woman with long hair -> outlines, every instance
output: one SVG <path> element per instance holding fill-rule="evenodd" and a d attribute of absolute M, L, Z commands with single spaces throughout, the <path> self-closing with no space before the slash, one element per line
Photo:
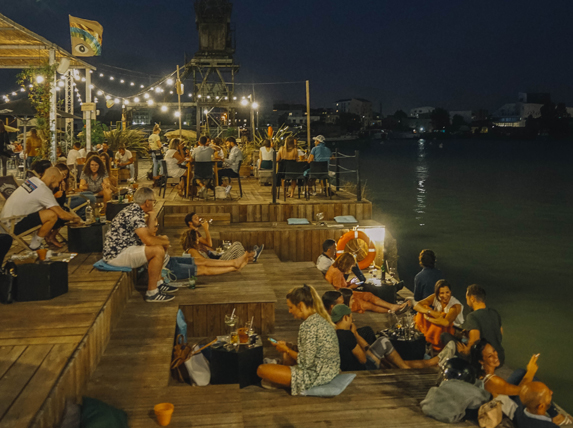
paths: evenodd
<path fill-rule="evenodd" d="M 2 164 L 2 175 L 5 176 L 7 172 L 7 160 L 11 155 L 8 147 L 10 143 L 9 135 L 2 120 L 0 120 L 0 156 Z"/>
<path fill-rule="evenodd" d="M 509 413 L 515 410 L 518 405 L 522 404 L 519 397 L 522 387 L 528 383 L 536 380 L 535 375 L 538 369 L 537 361 L 540 354 L 534 354 L 527 365 L 526 369 L 517 369 L 506 380 L 495 374 L 496 369 L 500 366 L 500 362 L 497 352 L 489 342 L 485 339 L 481 339 L 472 346 L 470 353 L 471 362 L 474 367 L 479 378 L 483 380 L 484 384 L 484 389 L 491 393 L 494 398 L 502 402 L 502 409 L 507 416 L 511 417 L 514 415 Z M 547 412 L 555 424 L 560 425 L 564 425 L 571 424 L 572 421 L 564 415 L 559 413 L 552 403 Z M 506 398 L 509 398 L 516 404 L 512 405 Z"/>
<path fill-rule="evenodd" d="M 277 350 L 283 354 L 283 364 L 263 364 L 258 367 L 257 374 L 263 380 L 262 385 L 266 386 L 274 384 L 284 387 L 290 387 L 293 395 L 297 395 L 310 388 L 328 383 L 340 372 L 340 359 L 338 341 L 334 327 L 329 315 L 324 308 L 322 301 L 314 288 L 305 284 L 301 287 L 294 288 L 286 295 L 289 312 L 295 319 L 303 319 L 298 335 L 298 347 L 290 346 L 284 341 L 279 341 L 273 344 Z"/>
<path fill-rule="evenodd" d="M 183 196 L 185 180 L 182 178 L 186 176 L 187 169 L 179 167 L 185 160 L 185 154 L 183 142 L 176 138 L 175 138 L 170 141 L 169 148 L 165 155 L 165 159 L 167 166 L 167 173 L 170 178 L 180 178 L 180 181 L 178 185 L 178 192 L 179 196 Z"/>
<path fill-rule="evenodd" d="M 347 289 L 354 289 L 359 287 L 359 283 L 355 277 L 349 282 L 346 281 L 345 274 L 349 274 L 356 263 L 354 256 L 349 253 L 342 253 L 330 267 L 325 275 L 325 279 L 338 290 Z M 366 311 L 371 311 L 381 313 L 396 312 L 406 308 L 408 305 L 407 303 L 400 305 L 390 303 L 378 297 L 371 292 L 363 291 L 354 291 L 354 297 L 353 304 L 349 306 L 353 312 L 363 313 Z"/>
<path fill-rule="evenodd" d="M 81 191 L 90 191 L 96 196 L 103 196 L 104 210 L 106 209 L 107 203 L 112 197 L 112 190 L 108 174 L 104 165 L 98 154 L 88 157 L 81 175 L 80 185 L 79 187 Z"/>
<path fill-rule="evenodd" d="M 161 130 L 158 124 L 155 124 L 152 133 L 148 139 L 149 149 L 153 161 L 152 176 L 154 180 L 159 179 L 160 164 L 159 160 L 163 159 L 162 150 L 162 146 L 159 134 L 160 134 Z"/>
<path fill-rule="evenodd" d="M 276 160 L 279 165 L 279 170 L 277 176 L 278 184 L 282 184 L 282 180 L 284 180 L 286 168 L 287 163 L 296 162 L 298 161 L 298 151 L 295 138 L 289 135 L 286 140 L 284 145 L 278 151 Z M 294 197 L 294 193 L 296 188 L 297 182 L 296 180 L 291 180 L 291 188 L 288 197 Z"/>
<path fill-rule="evenodd" d="M 183 233 L 181 239 L 181 243 L 185 253 L 191 255 L 198 266 L 202 264 L 202 261 L 206 262 L 210 262 L 209 266 L 216 267 L 223 269 L 216 274 L 219 274 L 238 271 L 248 264 L 250 258 L 249 253 L 245 252 L 239 257 L 231 260 L 213 259 L 209 258 L 206 254 L 200 251 L 199 236 L 198 232 L 194 229 L 190 229 Z"/>
<path fill-rule="evenodd" d="M 463 306 L 459 300 L 452 296 L 451 285 L 445 280 L 438 280 L 435 285 L 434 293 L 423 300 L 419 301 L 414 307 L 417 312 L 415 321 L 418 328 L 424 335 L 427 342 L 432 344 L 435 350 L 441 350 L 444 346 L 440 337 L 442 333 L 446 333 L 454 334 L 454 325 L 461 327 L 464 321 L 463 312 Z"/>
<path fill-rule="evenodd" d="M 98 154 L 104 165 L 109 178 L 112 192 L 117 192 L 118 178 L 117 176 L 113 177 L 111 174 L 111 159 L 107 152 L 102 152 Z"/>
<path fill-rule="evenodd" d="M 271 142 L 269 139 L 265 139 L 260 147 L 260 151 L 258 167 L 259 170 L 263 169 L 266 170 L 272 169 L 272 161 L 274 150 L 271 146 Z"/>

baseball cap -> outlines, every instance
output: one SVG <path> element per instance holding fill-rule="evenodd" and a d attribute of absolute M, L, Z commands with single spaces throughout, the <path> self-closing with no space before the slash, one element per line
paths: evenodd
<path fill-rule="evenodd" d="M 315 137 L 314 136 L 314 140 L 318 140 L 319 142 L 324 143 L 325 141 L 325 137 L 323 135 L 319 135 Z"/>
<path fill-rule="evenodd" d="M 333 307 L 331 314 L 331 318 L 334 323 L 338 323 L 344 316 L 352 314 L 351 313 L 351 309 L 347 306 L 343 304 L 339 304 Z"/>

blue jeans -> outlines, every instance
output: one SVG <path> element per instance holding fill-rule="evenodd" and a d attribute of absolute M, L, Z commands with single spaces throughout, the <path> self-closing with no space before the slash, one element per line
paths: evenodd
<path fill-rule="evenodd" d="M 160 160 L 157 159 L 155 151 L 154 153 L 153 151 L 151 157 L 152 155 L 153 164 L 152 173 L 153 177 L 154 177 L 158 176 L 161 168 Z"/>
<path fill-rule="evenodd" d="M 507 382 L 510 384 L 515 385 L 519 385 L 526 373 L 526 369 L 517 369 L 508 377 Z M 559 413 L 553 404 L 547 409 L 547 414 L 552 418 L 556 417 Z M 519 396 L 510 396 L 511 399 L 519 405 L 522 405 Z M 534 377 L 532 381 L 541 382 L 538 378 Z"/>
<path fill-rule="evenodd" d="M 170 259 L 166 266 L 166 268 L 172 271 L 175 276 L 177 280 L 186 279 L 190 278 L 192 276 L 197 276 L 197 268 L 192 257 L 170 257 Z"/>

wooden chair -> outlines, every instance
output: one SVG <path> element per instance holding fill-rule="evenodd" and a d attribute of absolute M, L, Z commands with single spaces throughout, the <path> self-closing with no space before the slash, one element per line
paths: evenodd
<path fill-rule="evenodd" d="M 332 192 L 330 186 L 330 179 L 328 167 L 328 161 L 323 162 L 310 162 L 310 169 L 308 175 L 308 180 L 315 179 L 323 181 L 323 186 L 326 194 L 330 196 L 330 199 L 332 199 Z M 308 200 L 310 196 L 310 190 L 307 195 Z M 326 185 L 328 182 L 328 188 Z"/>
<path fill-rule="evenodd" d="M 213 191 L 213 196 L 216 201 L 216 193 L 215 189 L 214 180 L 213 161 L 208 161 L 206 162 L 194 162 L 194 173 L 192 181 L 192 186 L 196 186 L 197 180 L 201 180 L 205 185 L 207 189 L 211 188 Z M 191 194 L 191 198 L 193 201 L 194 196 Z"/>

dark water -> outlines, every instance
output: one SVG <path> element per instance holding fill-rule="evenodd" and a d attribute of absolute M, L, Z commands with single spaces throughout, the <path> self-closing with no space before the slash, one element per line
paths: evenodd
<path fill-rule="evenodd" d="M 375 205 L 375 218 L 387 226 L 398 240 L 400 274 L 409 286 L 413 286 L 413 277 L 418 272 L 417 255 L 422 248 L 432 248 L 438 254 L 438 266 L 453 285 L 455 295 L 464 302 L 465 289 L 469 284 L 478 283 L 484 286 L 488 294 L 487 304 L 501 312 L 504 329 L 504 343 L 509 367 L 524 367 L 533 353 L 540 353 L 538 376 L 553 389 L 555 400 L 569 411 L 573 411 L 573 318 L 572 314 L 573 290 L 572 272 L 573 262 L 573 148 L 548 143 L 469 141 L 444 141 L 441 149 L 439 141 L 426 141 L 375 143 L 361 152 L 362 166 L 367 184 L 367 196 Z"/>

